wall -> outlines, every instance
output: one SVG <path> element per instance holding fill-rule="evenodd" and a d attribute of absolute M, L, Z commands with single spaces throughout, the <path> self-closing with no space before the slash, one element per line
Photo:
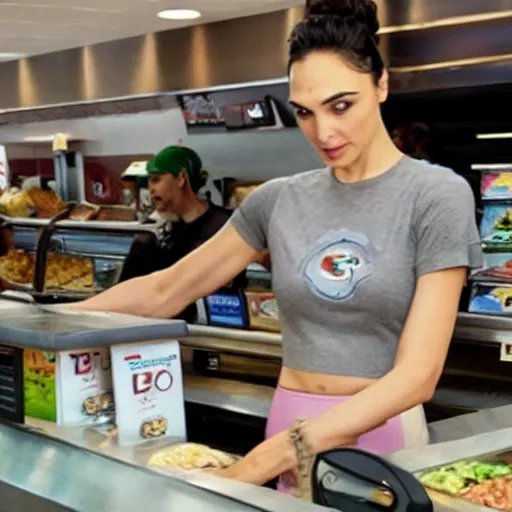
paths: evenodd
<path fill-rule="evenodd" d="M 34 151 L 38 148 L 42 151 L 51 151 L 51 142 L 36 145 L 26 142 L 36 137 L 50 137 L 56 133 L 65 133 L 78 142 L 72 145 L 85 154 L 93 156 L 116 155 L 139 153 L 154 153 L 166 145 L 183 143 L 187 143 L 187 132 L 183 116 L 179 108 L 165 110 L 122 115 L 57 120 L 33 123 L 6 125 L 0 126 L 0 144 L 12 145 L 13 151 Z"/>
<path fill-rule="evenodd" d="M 191 133 L 189 137 L 189 145 L 195 149 L 201 156 L 205 167 L 213 178 L 232 177 L 250 181 L 254 180 L 258 181 L 322 167 L 322 163 L 303 136 L 299 129 L 294 128 L 273 132 L 244 132 L 228 133 L 221 131 L 216 133 L 200 134 Z"/>
<path fill-rule="evenodd" d="M 59 120 L 13 125 L 0 126 L 0 141 L 6 144 L 6 149 L 11 169 L 11 183 L 16 183 L 17 179 L 24 176 L 53 176 L 53 158 L 51 142 L 41 143 L 22 142 L 28 138 L 50 136 L 58 132 L 67 133 L 79 141 L 70 142 L 70 149 L 81 152 L 84 157 L 84 170 L 88 199 L 98 203 L 121 203 L 123 186 L 120 177 L 131 162 L 146 159 L 167 145 L 187 143 L 187 133 L 181 110 L 177 108 L 123 115 L 106 116 L 83 119 Z M 102 183 L 105 196 L 101 198 L 92 196 L 92 185 L 95 181 Z"/>

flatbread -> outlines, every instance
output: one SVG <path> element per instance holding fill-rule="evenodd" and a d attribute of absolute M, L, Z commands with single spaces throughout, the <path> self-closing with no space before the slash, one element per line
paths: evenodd
<path fill-rule="evenodd" d="M 193 443 L 185 443 L 174 445 L 166 449 L 156 453 L 149 459 L 148 465 L 153 467 L 170 468 L 190 470 L 199 469 L 222 469 L 230 466 L 235 462 L 235 458 L 223 452 L 208 447 L 204 445 Z"/>

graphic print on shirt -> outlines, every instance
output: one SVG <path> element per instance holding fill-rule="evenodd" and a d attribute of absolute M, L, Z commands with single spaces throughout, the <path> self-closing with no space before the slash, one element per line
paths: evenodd
<path fill-rule="evenodd" d="M 311 291 L 321 298 L 337 302 L 346 301 L 352 297 L 360 283 L 372 275 L 375 252 L 370 240 L 363 234 L 343 230 L 336 232 L 331 232 L 321 238 L 315 245 L 304 261 L 302 269 L 302 274 Z"/>

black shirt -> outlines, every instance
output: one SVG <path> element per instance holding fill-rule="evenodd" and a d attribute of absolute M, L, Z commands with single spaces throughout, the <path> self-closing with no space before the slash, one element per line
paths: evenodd
<path fill-rule="evenodd" d="M 230 218 L 232 211 L 209 203 L 209 208 L 200 217 L 189 223 L 182 221 L 173 222 L 170 234 L 163 246 L 154 235 L 149 233 L 136 236 L 132 244 L 131 250 L 126 259 L 119 281 L 124 281 L 149 274 L 169 268 L 185 256 L 200 246 L 218 232 Z M 196 313 L 196 307 L 193 303 L 178 317 L 190 322 L 195 321 Z M 232 282 L 232 287 L 239 288 L 244 286 L 244 278 L 241 274 Z"/>

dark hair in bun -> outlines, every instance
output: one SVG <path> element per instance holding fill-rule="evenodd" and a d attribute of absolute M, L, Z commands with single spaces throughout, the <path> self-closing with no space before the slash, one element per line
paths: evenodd
<path fill-rule="evenodd" d="M 306 0 L 306 16 L 294 29 L 290 37 L 289 64 L 289 70 L 293 63 L 304 58 L 312 51 L 331 51 L 339 53 L 360 71 L 372 74 L 376 82 L 381 78 L 385 67 L 383 59 L 378 48 L 379 38 L 377 33 L 380 27 L 377 15 L 377 4 L 372 0 Z"/>

